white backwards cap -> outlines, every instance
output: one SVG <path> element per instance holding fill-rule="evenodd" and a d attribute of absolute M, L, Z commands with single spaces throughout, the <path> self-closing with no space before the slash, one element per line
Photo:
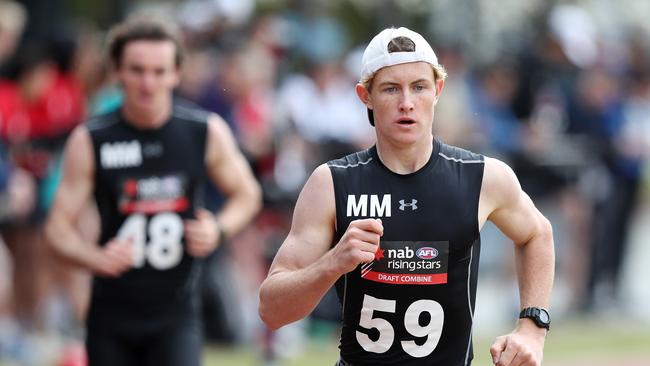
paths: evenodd
<path fill-rule="evenodd" d="M 380 69 L 384 67 L 405 63 L 422 61 L 430 64 L 434 66 L 438 66 L 438 59 L 428 42 L 418 33 L 410 30 L 404 27 L 398 28 L 388 28 L 383 30 L 372 39 L 366 48 L 363 54 L 362 59 L 361 80 L 367 79 Z M 413 41 L 415 45 L 415 52 L 389 52 L 388 47 L 391 41 L 398 37 L 405 37 Z"/>

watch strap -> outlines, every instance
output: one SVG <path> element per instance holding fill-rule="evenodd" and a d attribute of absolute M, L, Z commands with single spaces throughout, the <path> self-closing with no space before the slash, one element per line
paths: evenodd
<path fill-rule="evenodd" d="M 550 318 L 547 322 L 542 321 L 541 316 L 542 311 L 548 314 L 547 310 L 537 307 L 528 307 L 523 309 L 522 309 L 519 315 L 519 318 L 529 318 L 534 321 L 534 322 L 538 327 L 547 329 L 548 331 L 550 328 Z"/>
<path fill-rule="evenodd" d="M 539 308 L 533 307 L 527 307 L 529 308 L 524 308 L 521 312 L 520 311 L 519 318 L 535 318 L 539 315 L 540 311 Z"/>

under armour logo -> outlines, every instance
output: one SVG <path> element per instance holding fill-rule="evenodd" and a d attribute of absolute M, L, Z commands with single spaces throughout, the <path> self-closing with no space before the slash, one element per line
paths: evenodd
<path fill-rule="evenodd" d="M 418 206 L 416 205 L 418 201 L 415 199 L 410 199 L 412 200 L 408 203 L 403 199 L 401 200 L 399 200 L 400 205 L 399 210 L 404 211 L 406 207 L 411 207 L 409 208 L 413 211 L 418 209 Z"/>

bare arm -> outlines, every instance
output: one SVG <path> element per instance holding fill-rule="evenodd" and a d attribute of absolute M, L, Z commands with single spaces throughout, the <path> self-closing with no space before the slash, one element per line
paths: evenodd
<path fill-rule="evenodd" d="M 47 241 L 55 252 L 68 261 L 101 275 L 110 276 L 116 276 L 132 266 L 133 257 L 130 246 L 123 242 L 116 240 L 109 242 L 105 247 L 101 248 L 95 243 L 85 243 L 75 227 L 79 216 L 90 199 L 93 190 L 94 180 L 94 154 L 90 137 L 84 126 L 79 126 L 72 133 L 66 144 L 63 163 L 63 175 L 45 226 L 45 233 Z"/>
<path fill-rule="evenodd" d="M 526 193 L 521 188 L 515 175 L 509 167 L 498 160 L 487 158 L 486 163 L 479 210 L 482 223 L 487 218 L 495 224 L 515 245 L 515 255 L 521 308 L 533 306 L 548 308 L 554 276 L 554 248 L 551 225 L 547 219 L 540 213 Z M 541 364 L 543 346 L 546 330 L 539 328 L 529 319 L 519 319 L 513 337 L 507 336 L 499 338 L 493 347 L 492 352 L 498 365 L 536 365 Z"/>
<path fill-rule="evenodd" d="M 261 209 L 261 189 L 254 176 L 245 158 L 237 146 L 234 138 L 228 126 L 220 117 L 215 115 L 209 120 L 208 131 L 208 141 L 206 162 L 210 177 L 227 199 L 223 208 L 217 216 L 217 220 L 229 236 L 239 232 L 253 217 Z"/>
<path fill-rule="evenodd" d="M 198 210 L 196 220 L 187 220 L 185 226 L 185 231 L 189 253 L 195 256 L 204 256 L 210 253 L 220 244 L 218 238 L 222 236 L 231 237 L 243 229 L 253 218 L 261 208 L 261 188 L 254 177 L 247 161 L 237 146 L 234 138 L 227 124 L 218 115 L 212 115 L 208 122 L 208 132 L 205 163 L 209 177 L 212 181 L 226 197 L 226 201 L 223 207 L 217 215 L 215 220 L 211 213 L 203 209 Z"/>
<path fill-rule="evenodd" d="M 314 172 L 306 184 L 296 203 L 291 230 L 276 256 L 267 277 L 260 288 L 260 316 L 269 327 L 274 329 L 303 318 L 311 312 L 326 292 L 340 276 L 354 269 L 359 263 L 372 261 L 383 229 L 380 221 L 374 219 L 356 220 L 352 222 L 338 244 L 332 250 L 330 247 L 334 239 L 335 225 L 335 210 L 334 191 L 331 174 L 327 166 L 321 165 Z"/>

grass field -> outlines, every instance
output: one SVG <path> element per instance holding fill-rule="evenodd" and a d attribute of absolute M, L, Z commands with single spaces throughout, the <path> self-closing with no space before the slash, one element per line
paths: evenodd
<path fill-rule="evenodd" d="M 584 321 L 576 320 L 555 325 L 546 339 L 544 366 L 650 366 L 650 327 L 646 324 L 624 324 L 612 322 Z M 311 340 L 304 353 L 294 358 L 283 360 L 277 363 L 278 366 L 296 366 L 300 365 L 317 366 L 332 366 L 337 356 L 337 347 L 335 339 L 319 337 Z M 210 345 L 206 351 L 205 366 L 233 365 L 237 366 L 262 365 L 258 352 L 251 348 L 228 348 Z M 491 365 L 489 350 L 493 337 L 479 336 L 475 340 L 475 357 L 473 365 Z"/>
<path fill-rule="evenodd" d="M 650 366 L 650 327 L 648 323 L 614 320 L 610 317 L 606 320 L 586 320 L 574 319 L 570 321 L 556 321 L 546 339 L 544 366 Z M 309 339 L 303 352 L 293 357 L 279 360 L 272 366 L 332 366 L 338 355 L 337 343 L 338 331 L 335 326 L 328 323 L 312 326 Z M 209 344 L 204 351 L 204 366 L 264 366 L 259 349 L 254 346 L 229 347 Z M 487 332 L 481 329 L 475 329 L 474 366 L 492 365 L 489 353 L 489 348 L 494 338 L 500 334 Z M 24 365 L 2 361 L 0 356 L 0 366 L 24 366 Z M 30 364 L 36 366 L 58 366 L 55 362 Z"/>

